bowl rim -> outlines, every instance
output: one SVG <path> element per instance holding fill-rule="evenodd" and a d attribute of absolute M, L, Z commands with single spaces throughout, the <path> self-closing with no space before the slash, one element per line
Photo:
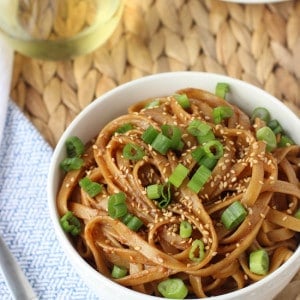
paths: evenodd
<path fill-rule="evenodd" d="M 67 127 L 60 138 L 54 150 L 51 158 L 47 181 L 47 190 L 48 206 L 53 226 L 60 245 L 71 262 L 70 254 L 76 264 L 82 264 L 82 268 L 94 277 L 99 277 L 103 283 L 112 286 L 112 288 L 123 289 L 128 296 L 139 296 L 146 300 L 165 299 L 160 297 L 152 296 L 140 293 L 124 287 L 101 274 L 91 266 L 81 257 L 73 246 L 70 241 L 66 243 L 68 238 L 60 226 L 55 199 L 57 191 L 53 191 L 53 181 L 56 173 L 57 159 L 64 146 L 65 140 L 76 127 L 88 115 L 100 104 L 108 100 L 117 92 L 133 88 L 137 85 L 145 84 L 145 83 L 162 79 L 166 80 L 174 77 L 189 76 L 204 77 L 219 81 L 229 81 L 233 84 L 237 85 L 239 89 L 244 88 L 253 90 L 267 98 L 274 104 L 278 105 L 287 113 L 291 116 L 292 120 L 300 124 L 300 120 L 296 114 L 281 101 L 272 95 L 260 88 L 244 81 L 226 75 L 213 73 L 193 71 L 178 71 L 174 72 L 166 72 L 149 75 L 121 84 L 97 98 L 82 110 Z M 300 258 L 300 246 L 296 250 L 286 262 L 267 276 L 256 282 L 239 290 L 219 296 L 204 298 L 214 300 L 228 299 L 241 293 L 245 293 L 255 291 L 267 282 L 271 281 L 280 273 L 287 269 Z M 75 268 L 73 261 L 71 265 Z"/>

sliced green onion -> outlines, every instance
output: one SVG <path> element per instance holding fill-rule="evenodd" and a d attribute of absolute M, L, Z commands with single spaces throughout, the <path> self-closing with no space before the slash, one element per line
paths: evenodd
<path fill-rule="evenodd" d="M 196 119 L 193 119 L 189 124 L 187 129 L 188 133 L 189 133 L 194 136 L 204 136 L 208 134 L 211 130 L 212 129 L 210 125 L 200 120 Z"/>
<path fill-rule="evenodd" d="M 125 145 L 123 149 L 123 156 L 125 159 L 134 160 L 134 161 L 142 159 L 145 155 L 145 154 L 142 148 L 137 145 L 130 143 L 129 143 Z"/>
<path fill-rule="evenodd" d="M 133 129 L 134 128 L 132 124 L 130 123 L 126 123 L 122 125 L 114 132 L 119 133 L 124 133 L 128 132 L 128 131 Z"/>
<path fill-rule="evenodd" d="M 189 238 L 192 234 L 192 225 L 187 221 L 182 221 L 180 224 L 179 230 L 179 234 L 181 238 Z"/>
<path fill-rule="evenodd" d="M 251 272 L 260 275 L 265 275 L 268 273 L 269 269 L 269 257 L 267 251 L 264 249 L 260 249 L 250 253 L 249 258 L 249 267 Z"/>
<path fill-rule="evenodd" d="M 121 218 L 121 220 L 125 225 L 132 219 L 134 215 L 128 212 L 128 213 Z"/>
<path fill-rule="evenodd" d="M 239 201 L 235 201 L 225 209 L 221 216 L 221 220 L 226 229 L 230 230 L 235 228 L 243 222 L 247 215 L 247 212 L 243 205 Z"/>
<path fill-rule="evenodd" d="M 276 137 L 272 129 L 267 126 L 265 126 L 263 127 L 258 129 L 256 133 L 256 138 L 259 140 L 263 140 L 266 144 L 266 150 L 270 152 L 274 150 L 277 146 L 277 142 Z"/>
<path fill-rule="evenodd" d="M 202 144 L 207 143 L 207 142 L 215 139 L 215 136 L 212 130 L 210 130 L 207 134 L 203 135 L 199 135 L 196 137 L 198 141 L 199 144 Z"/>
<path fill-rule="evenodd" d="M 204 156 L 200 159 L 199 158 L 199 163 L 200 165 L 204 165 L 206 167 L 211 170 L 213 170 L 216 165 L 218 161 L 219 160 L 212 157 L 210 157 L 206 155 Z"/>
<path fill-rule="evenodd" d="M 121 192 L 119 192 L 114 194 L 113 194 L 109 196 L 109 202 L 110 200 L 113 205 L 116 205 L 120 204 L 125 203 L 126 199 L 126 197 L 125 193 Z"/>
<path fill-rule="evenodd" d="M 160 105 L 160 103 L 159 99 L 156 99 L 146 104 L 144 108 L 147 108 L 145 109 L 150 108 L 156 107 Z"/>
<path fill-rule="evenodd" d="M 283 131 L 283 129 L 278 120 L 274 119 L 272 120 L 269 122 L 268 122 L 267 126 L 271 128 L 274 133 L 275 134 L 282 133 Z"/>
<path fill-rule="evenodd" d="M 269 112 L 266 108 L 262 107 L 256 107 L 253 111 L 251 115 L 251 121 L 254 122 L 256 118 L 258 118 L 262 120 L 267 124 L 270 122 L 271 117 Z"/>
<path fill-rule="evenodd" d="M 175 94 L 174 97 L 179 104 L 180 104 L 183 109 L 186 109 L 190 107 L 190 103 L 189 99 L 186 94 Z"/>
<path fill-rule="evenodd" d="M 161 197 L 158 205 L 160 208 L 164 208 L 168 206 L 171 200 L 171 186 L 169 182 L 166 182 L 163 186 Z"/>
<path fill-rule="evenodd" d="M 278 147 L 284 147 L 288 146 L 296 144 L 295 143 L 291 138 L 286 135 L 283 134 L 283 136 L 282 134 L 278 143 Z"/>
<path fill-rule="evenodd" d="M 205 135 L 199 135 L 196 137 L 198 142 L 200 145 L 203 144 L 204 144 L 210 141 L 215 139 L 215 136 L 212 130 L 210 131 Z"/>
<path fill-rule="evenodd" d="M 213 134 L 212 128 L 210 125 L 200 120 L 196 119 L 195 119 L 190 122 L 188 127 L 187 130 L 189 133 L 196 137 L 199 143 L 201 144 L 209 141 L 215 139 L 214 132 Z"/>
<path fill-rule="evenodd" d="M 155 184 L 147 186 L 146 189 L 147 196 L 149 199 L 156 200 L 158 203 L 158 207 L 160 208 L 164 208 L 168 206 L 171 200 L 171 186 L 170 182 L 166 182 L 165 184 Z"/>
<path fill-rule="evenodd" d="M 295 218 L 300 219 L 300 208 L 295 212 L 294 216 Z"/>
<path fill-rule="evenodd" d="M 159 199 L 161 197 L 163 188 L 163 185 L 159 184 L 151 184 L 153 185 L 148 185 L 146 188 L 147 197 L 150 199 Z"/>
<path fill-rule="evenodd" d="M 188 294 L 188 289 L 181 278 L 173 278 L 171 279 L 167 279 L 163 281 L 160 282 L 157 287 L 159 292 L 160 292 L 163 297 L 171 299 L 184 299 Z"/>
<path fill-rule="evenodd" d="M 198 162 L 200 161 L 200 159 L 206 155 L 205 151 L 202 146 L 199 146 L 191 152 L 191 155 L 194 160 Z"/>
<path fill-rule="evenodd" d="M 205 249 L 203 241 L 199 239 L 195 239 L 197 240 L 194 240 L 191 246 L 189 253 L 189 259 L 195 262 L 200 262 L 204 259 L 205 255 Z"/>
<path fill-rule="evenodd" d="M 123 192 L 119 192 L 110 196 L 108 200 L 108 212 L 109 216 L 115 219 L 118 218 L 122 217 L 127 214 L 127 206 L 125 202 L 126 198 L 126 196 Z"/>
<path fill-rule="evenodd" d="M 220 124 L 223 120 L 228 118 L 232 116 L 233 114 L 233 109 L 231 107 L 227 106 L 219 106 L 215 108 L 214 108 L 212 113 L 213 119 L 215 124 Z"/>
<path fill-rule="evenodd" d="M 125 267 L 121 267 L 121 266 L 114 265 L 112 271 L 113 272 L 111 274 L 113 278 L 118 279 L 126 276 L 128 271 Z"/>
<path fill-rule="evenodd" d="M 159 133 L 156 137 L 151 144 L 152 148 L 157 151 L 163 155 L 165 155 L 170 148 L 172 143 L 171 140 L 162 133 Z"/>
<path fill-rule="evenodd" d="M 163 134 L 171 140 L 170 148 L 177 150 L 180 146 L 181 136 L 182 134 L 180 128 L 177 126 L 164 124 L 164 125 L 161 126 L 162 132 Z"/>
<path fill-rule="evenodd" d="M 72 136 L 68 138 L 67 138 L 65 143 L 66 147 L 67 157 L 61 161 L 60 166 L 61 169 L 67 172 L 71 171 L 72 170 L 76 170 L 80 169 L 84 162 L 80 157 L 84 152 L 84 145 L 82 141 L 76 136 Z"/>
<path fill-rule="evenodd" d="M 185 144 L 184 143 L 182 140 L 180 140 L 178 146 L 175 148 L 173 149 L 176 150 L 181 151 L 184 147 Z"/>
<path fill-rule="evenodd" d="M 217 96 L 222 98 L 225 99 L 226 95 L 230 90 L 230 88 L 229 84 L 221 82 L 217 83 L 215 90 L 215 93 Z"/>
<path fill-rule="evenodd" d="M 127 213 L 127 208 L 126 204 L 119 204 L 117 205 L 110 205 L 108 206 L 108 210 L 109 216 L 115 219 L 119 218 L 123 216 Z"/>
<path fill-rule="evenodd" d="M 206 167 L 207 166 L 201 165 L 196 171 L 190 180 L 187 185 L 193 192 L 198 193 L 204 185 L 208 180 L 211 175 L 211 170 Z"/>
<path fill-rule="evenodd" d="M 61 217 L 60 222 L 61 226 L 65 232 L 69 233 L 74 236 L 78 235 L 81 231 L 81 224 L 79 220 L 71 211 L 67 211 L 64 216 Z"/>
<path fill-rule="evenodd" d="M 96 182 L 91 181 L 90 178 L 86 177 L 83 177 L 79 182 L 80 187 L 91 197 L 94 197 L 102 191 L 102 185 Z"/>
<path fill-rule="evenodd" d="M 213 169 L 217 162 L 219 158 L 223 156 L 223 152 L 224 152 L 222 143 L 219 141 L 214 139 L 208 141 L 201 146 L 198 147 L 191 152 L 191 156 L 199 163 L 205 165 L 208 169 Z"/>
<path fill-rule="evenodd" d="M 65 158 L 60 164 L 60 168 L 63 170 L 67 172 L 73 170 L 79 170 L 82 166 L 84 163 L 83 159 L 77 157 L 74 157 L 70 158 Z"/>
<path fill-rule="evenodd" d="M 212 140 L 210 141 L 209 141 L 203 145 L 203 149 L 204 149 L 206 155 L 209 157 L 213 158 L 218 159 L 222 157 L 224 152 L 223 150 L 223 146 L 221 142 L 217 140 Z"/>
<path fill-rule="evenodd" d="M 128 213 L 122 217 L 121 220 L 127 227 L 133 231 L 137 231 L 143 226 L 143 222 L 136 216 L 130 213 Z"/>
<path fill-rule="evenodd" d="M 169 205 L 170 201 L 166 199 L 163 199 L 158 202 L 158 207 L 162 209 L 163 208 L 165 208 Z"/>
<path fill-rule="evenodd" d="M 184 166 L 183 164 L 179 163 L 175 168 L 169 178 L 168 181 L 176 187 L 178 188 L 182 183 L 183 181 L 187 176 L 189 172 L 189 169 Z"/>
<path fill-rule="evenodd" d="M 143 226 L 143 222 L 138 217 L 133 215 L 132 218 L 131 218 L 125 223 L 127 227 L 133 231 L 137 231 Z"/>
<path fill-rule="evenodd" d="M 143 133 L 142 135 L 142 139 L 145 143 L 150 144 L 152 143 L 159 133 L 159 131 L 155 129 L 151 124 Z"/>
<path fill-rule="evenodd" d="M 76 136 L 71 136 L 67 138 L 65 143 L 66 147 L 67 157 L 71 158 L 74 157 L 80 157 L 84 152 L 84 145 L 82 141 Z"/>

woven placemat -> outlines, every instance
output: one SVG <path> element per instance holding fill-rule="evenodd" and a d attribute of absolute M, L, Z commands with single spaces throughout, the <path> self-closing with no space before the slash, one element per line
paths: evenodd
<path fill-rule="evenodd" d="M 70 122 L 83 108 L 100 95 L 120 84 L 145 75 L 166 71 L 193 70 L 226 74 L 244 80 L 262 88 L 280 99 L 300 116 L 300 1 L 296 0 L 270 4 L 238 4 L 213 0 L 125 0 L 125 8 L 122 20 L 112 37 L 101 47 L 92 53 L 68 61 L 56 62 L 31 59 L 16 53 L 11 89 L 11 97 L 21 108 L 51 145 L 55 146 L 63 131 Z"/>
<path fill-rule="evenodd" d="M 56 62 L 31 59 L 16 53 L 11 88 L 11 97 L 30 119 L 48 142 L 54 147 L 68 124 L 83 108 L 100 95 L 122 83 L 147 75 L 161 72 L 187 70 L 204 71 L 224 74 L 244 80 L 264 89 L 281 100 L 300 117 L 300 1 L 295 0 L 269 4 L 237 4 L 215 0 L 125 0 L 125 8 L 122 20 L 111 38 L 101 47 L 92 53 L 68 61 Z M 293 280 L 300 280 L 300 272 Z M 287 299 L 285 294 L 279 299 Z M 285 290 L 289 293 L 289 287 Z"/>

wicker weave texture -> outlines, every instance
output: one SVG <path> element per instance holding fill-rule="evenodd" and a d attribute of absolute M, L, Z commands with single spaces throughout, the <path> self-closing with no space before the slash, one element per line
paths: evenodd
<path fill-rule="evenodd" d="M 264 89 L 281 100 L 300 116 L 300 1 L 296 0 L 270 4 L 240 4 L 211 0 L 125 0 L 125 9 L 121 22 L 109 41 L 92 53 L 71 60 L 56 62 L 31 59 L 16 53 L 11 89 L 11 97 L 21 108 L 51 145 L 55 146 L 65 128 L 83 108 L 100 95 L 122 83 L 150 74 L 169 71 L 190 70 L 211 72 L 224 74 L 244 80 Z"/>

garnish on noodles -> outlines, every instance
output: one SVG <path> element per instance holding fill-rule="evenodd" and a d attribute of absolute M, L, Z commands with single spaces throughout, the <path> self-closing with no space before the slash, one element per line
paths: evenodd
<path fill-rule="evenodd" d="M 109 122 L 92 141 L 86 144 L 83 153 L 81 144 L 76 137 L 68 139 L 68 147 L 72 156 L 66 158 L 65 175 L 57 197 L 58 211 L 77 251 L 86 261 L 102 274 L 122 285 L 136 291 L 154 296 L 200 298 L 223 294 L 239 289 L 258 281 L 281 266 L 293 253 L 298 245 L 297 234 L 300 230 L 300 192 L 299 183 L 300 149 L 265 108 L 256 108 L 251 117 L 225 99 L 229 87 L 223 83 L 217 87 L 216 94 L 193 88 L 182 89 L 169 96 L 143 100 L 129 107 L 127 113 Z M 72 218 L 66 222 L 66 215 Z"/>

